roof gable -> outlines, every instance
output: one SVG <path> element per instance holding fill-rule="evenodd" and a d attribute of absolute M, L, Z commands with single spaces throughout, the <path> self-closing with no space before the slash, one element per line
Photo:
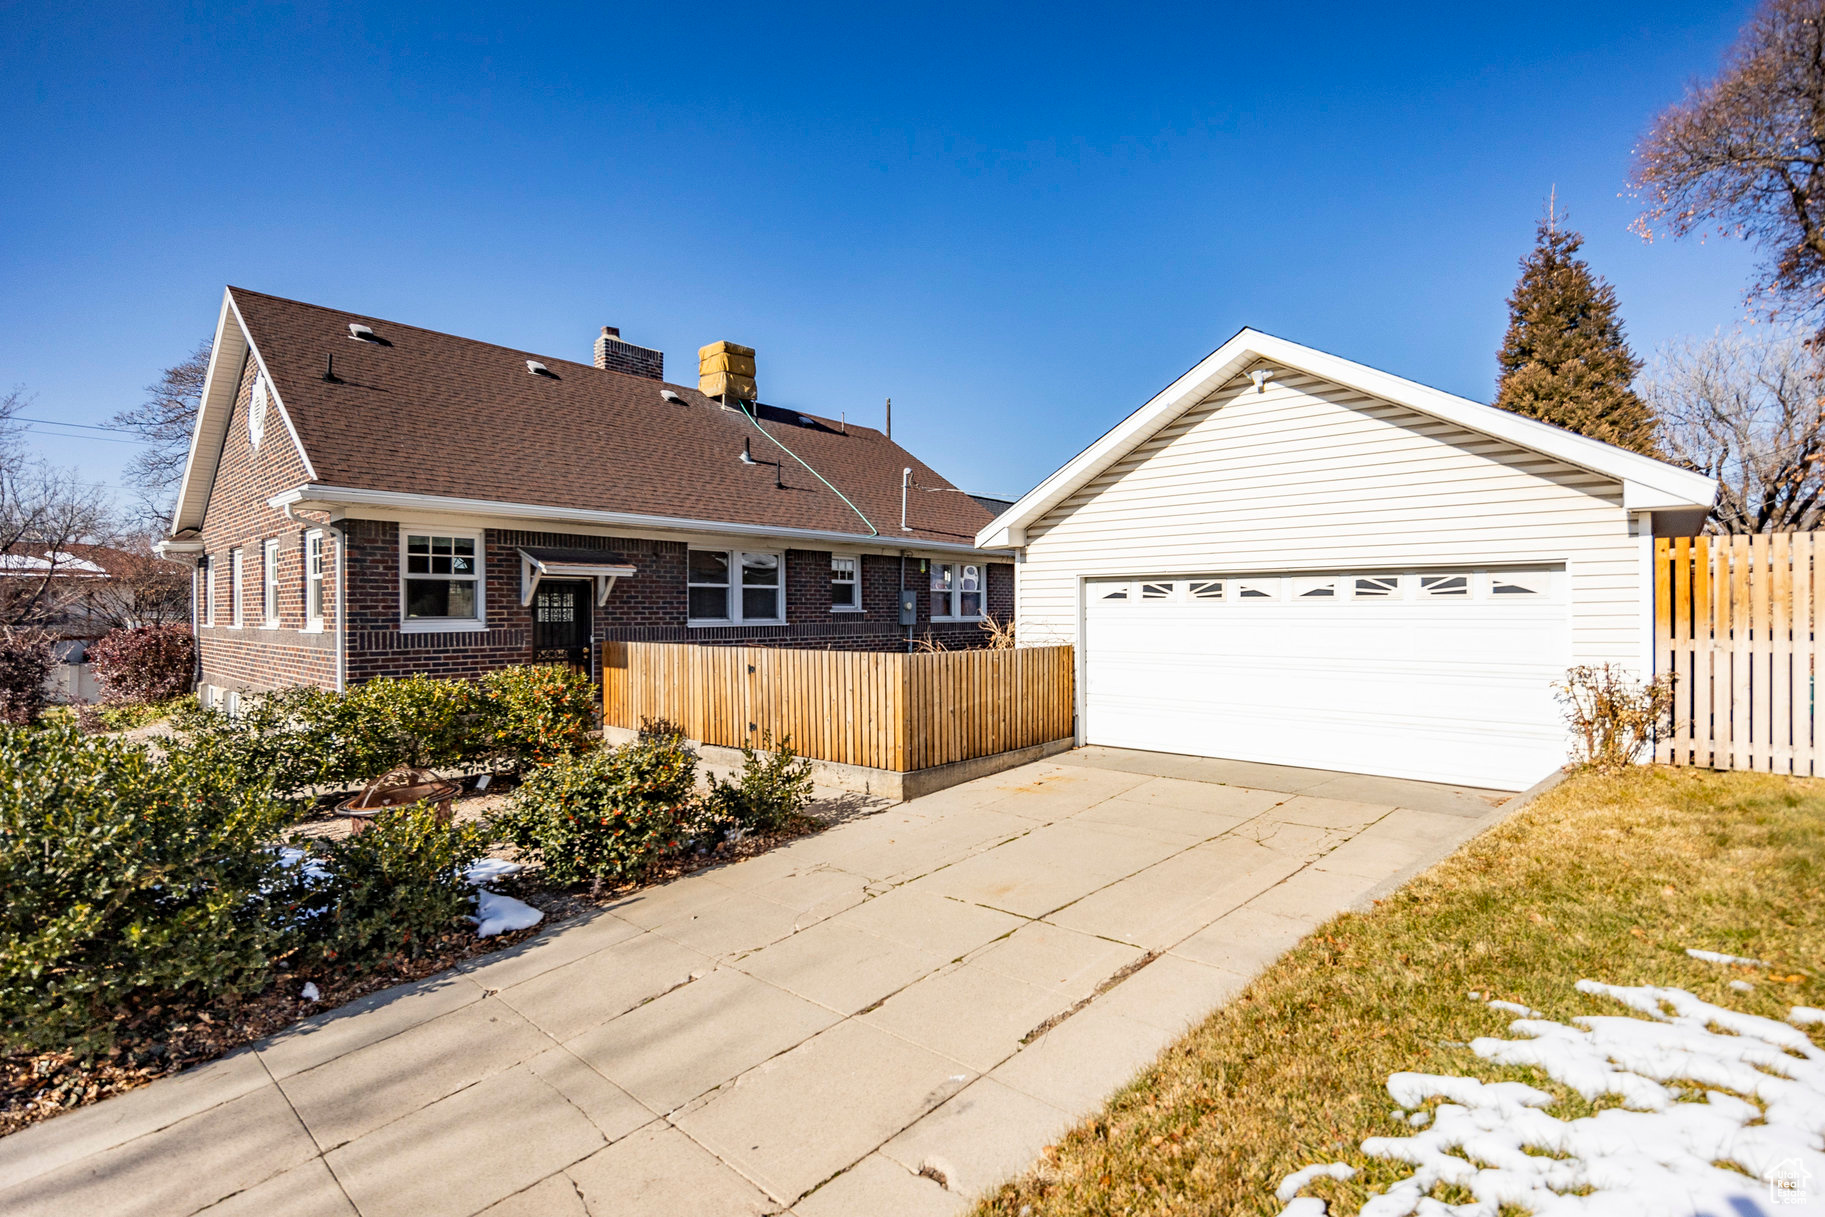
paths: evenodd
<path fill-rule="evenodd" d="M 1504 410 L 1465 399 L 1310 348 L 1245 328 L 1033 489 L 976 536 L 978 546 L 997 547 L 1024 545 L 1024 530 L 1161 429 L 1253 367 L 1297 370 L 1611 478 L 1623 485 L 1625 507 L 1632 510 L 1708 508 L 1715 495 L 1715 483 L 1707 477 Z"/>

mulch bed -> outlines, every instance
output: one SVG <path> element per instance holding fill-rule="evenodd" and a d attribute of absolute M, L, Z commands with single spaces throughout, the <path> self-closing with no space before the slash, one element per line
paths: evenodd
<path fill-rule="evenodd" d="M 153 1007 L 123 1023 L 113 1050 L 105 1057 L 84 1061 L 65 1053 L 17 1053 L 0 1055 L 0 1137 L 61 1113 L 134 1089 L 277 1033 L 292 1024 L 383 989 L 435 975 L 472 958 L 503 950 L 638 890 L 708 867 L 759 855 L 784 842 L 823 830 L 825 821 L 803 815 L 783 831 L 723 843 L 715 849 L 674 858 L 654 868 L 643 881 L 606 889 L 593 899 L 587 889 L 540 888 L 536 869 L 490 884 L 490 889 L 513 896 L 545 912 L 544 922 L 530 929 L 479 940 L 470 931 L 447 934 L 417 958 L 397 957 L 382 966 L 359 972 L 280 973 L 266 990 L 252 996 L 195 1004 L 172 1003 Z M 298 996 L 307 981 L 317 984 L 320 999 L 308 1003 Z"/>

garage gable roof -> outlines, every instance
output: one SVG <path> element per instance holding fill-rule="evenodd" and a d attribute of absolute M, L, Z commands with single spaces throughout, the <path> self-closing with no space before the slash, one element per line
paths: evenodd
<path fill-rule="evenodd" d="M 1709 477 L 1530 418 L 1461 397 L 1246 327 L 1029 492 L 976 535 L 978 547 L 1007 547 L 1025 544 L 1025 529 L 1185 411 L 1202 402 L 1253 365 L 1300 371 L 1612 478 L 1624 485 L 1624 507 L 1631 510 L 1708 509 L 1715 498 L 1716 483 Z"/>

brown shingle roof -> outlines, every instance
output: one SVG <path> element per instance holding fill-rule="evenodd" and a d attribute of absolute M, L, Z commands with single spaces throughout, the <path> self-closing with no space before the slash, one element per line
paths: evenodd
<path fill-rule="evenodd" d="M 234 302 L 323 485 L 516 503 L 868 535 L 858 515 L 748 420 L 691 388 L 231 287 Z M 845 434 L 834 421 L 762 405 L 755 410 L 761 425 L 849 497 L 888 542 L 905 538 L 969 545 L 991 514 L 877 430 L 850 424 Z M 907 534 L 899 530 L 901 469 L 912 467 L 915 486 L 946 492 L 910 494 Z M 773 469 L 738 462 L 745 437 L 759 460 L 783 459 L 786 489 L 776 489 Z M 351 340 L 349 322 L 368 324 L 387 345 Z M 553 377 L 529 374 L 526 359 L 545 363 Z M 332 354 L 336 382 L 322 379 Z M 683 404 L 662 399 L 665 387 L 677 393 Z"/>

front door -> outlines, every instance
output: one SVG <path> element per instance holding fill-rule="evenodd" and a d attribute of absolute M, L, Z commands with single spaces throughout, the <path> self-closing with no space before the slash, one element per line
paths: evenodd
<path fill-rule="evenodd" d="M 538 663 L 562 662 L 589 672 L 590 667 L 590 585 L 589 581 L 541 581 L 535 592 L 533 604 L 533 662 Z"/>

